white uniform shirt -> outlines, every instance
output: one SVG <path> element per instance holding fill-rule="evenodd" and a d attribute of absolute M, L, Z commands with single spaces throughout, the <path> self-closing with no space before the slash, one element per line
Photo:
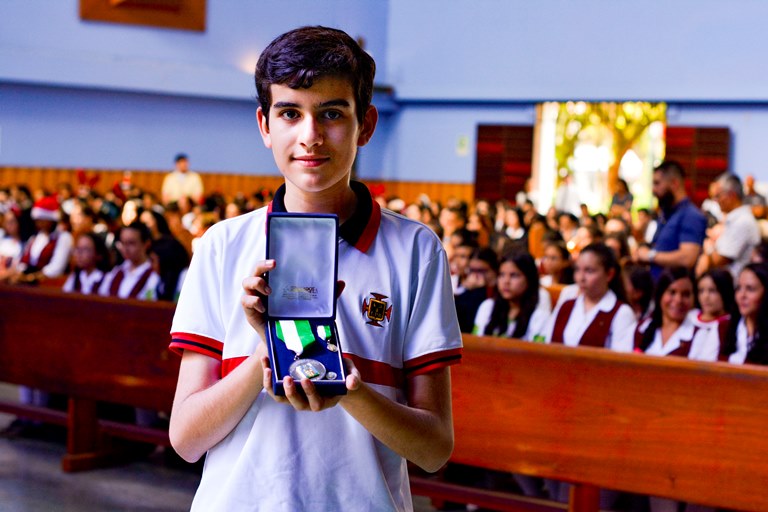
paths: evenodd
<path fill-rule="evenodd" d="M 742 268 L 750 262 L 753 250 L 760 242 L 761 238 L 759 226 L 749 205 L 743 205 L 726 214 L 723 231 L 715 243 L 715 249 L 717 253 L 732 260 L 728 267 L 733 277 L 737 278 Z"/>
<path fill-rule="evenodd" d="M 749 336 L 744 318 L 740 318 L 739 322 L 736 329 L 736 351 L 729 355 L 728 362 L 734 364 L 744 364 L 752 341 Z"/>
<path fill-rule="evenodd" d="M 62 292 L 70 293 L 75 292 L 74 287 L 76 273 L 80 272 L 80 289 L 77 293 L 88 294 L 97 294 L 99 290 L 96 288 L 104 277 L 104 273 L 98 269 L 94 269 L 89 275 L 82 271 L 78 271 L 70 273 L 62 288 Z"/>
<path fill-rule="evenodd" d="M 719 338 L 716 328 L 698 328 L 689 314 L 680 326 L 666 342 L 662 344 L 660 329 L 657 329 L 652 344 L 646 349 L 645 354 L 657 356 L 667 356 L 682 346 L 680 342 L 692 340 L 690 349 L 688 353 L 688 359 L 703 361 L 716 361 L 719 353 Z M 647 319 L 640 327 L 641 332 L 645 332 L 652 319 Z"/>
<path fill-rule="evenodd" d="M 563 343 L 568 346 L 577 346 L 585 332 L 599 312 L 610 312 L 615 306 L 618 299 L 613 291 L 608 290 L 599 302 L 588 311 L 585 311 L 584 298 L 581 294 L 576 297 L 574 306 L 563 332 Z M 605 347 L 618 352 L 632 352 L 634 347 L 634 333 L 636 326 L 636 319 L 632 308 L 626 304 L 622 304 L 618 309 L 611 323 L 606 341 Z M 545 342 L 551 343 L 556 319 L 564 301 L 559 299 L 557 307 L 550 316 L 544 329 Z"/>
<path fill-rule="evenodd" d="M 192 506 L 193 511 L 236 511 L 364 510 L 368 511 L 413 510 L 406 461 L 381 443 L 339 406 L 318 413 L 298 412 L 288 405 L 277 403 L 263 390 L 234 430 L 208 452 L 201 482 Z M 340 227 L 338 278 L 347 284 L 337 303 L 336 323 L 344 356 L 353 359 L 365 382 L 389 399 L 404 403 L 407 377 L 459 362 L 461 338 L 456 315 L 447 259 L 439 238 L 426 226 L 379 208 L 363 185 L 352 183 L 359 200 L 355 215 Z M 214 225 L 204 235 L 189 267 L 172 325 L 172 350 L 193 350 L 221 360 L 223 377 L 254 352 L 261 339 L 245 319 L 241 301 L 243 280 L 265 256 L 265 226 L 267 207 Z M 391 313 L 380 323 L 368 318 L 364 306 L 372 297 L 385 302 Z M 283 211 L 284 187 L 279 189 L 271 206 L 274 211 Z"/>
<path fill-rule="evenodd" d="M 527 341 L 532 341 L 534 336 L 540 334 L 543 330 L 550 313 L 550 309 L 548 304 L 544 304 L 540 301 L 530 318 L 526 332 L 520 339 Z M 489 298 L 479 305 L 474 322 L 473 333 L 482 336 L 487 326 L 490 321 L 495 299 Z M 498 336 L 511 337 L 517 325 L 517 321 L 512 321 L 508 323 L 506 331 Z"/>
<path fill-rule="evenodd" d="M 56 234 L 56 242 L 51 259 L 41 270 L 44 275 L 49 278 L 55 278 L 63 275 L 67 268 L 70 254 L 73 244 L 73 237 L 68 231 L 58 231 Z M 36 266 L 43 251 L 50 241 L 50 236 L 43 232 L 38 232 L 30 241 L 30 265 Z"/>
<path fill-rule="evenodd" d="M 117 297 L 122 298 L 130 298 L 131 292 L 148 269 L 151 269 L 151 261 L 148 260 L 133 269 L 130 261 L 125 261 L 111 270 L 104 279 L 99 289 L 99 295 L 106 296 L 110 296 L 110 292 L 113 280 L 121 269 L 125 275 L 120 283 L 118 290 Z M 157 295 L 156 290 L 160 280 L 158 274 L 153 271 L 145 284 L 135 298 L 141 300 L 157 300 Z"/>

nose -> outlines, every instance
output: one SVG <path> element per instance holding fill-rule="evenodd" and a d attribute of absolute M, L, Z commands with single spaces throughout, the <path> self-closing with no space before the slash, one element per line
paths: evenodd
<path fill-rule="evenodd" d="M 299 137 L 299 141 L 302 146 L 309 149 L 322 143 L 322 129 L 320 123 L 312 116 L 306 116 L 303 121 Z"/>

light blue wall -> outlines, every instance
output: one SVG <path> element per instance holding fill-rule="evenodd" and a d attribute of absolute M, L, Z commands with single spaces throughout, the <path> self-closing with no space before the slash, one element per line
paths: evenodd
<path fill-rule="evenodd" d="M 79 21 L 77 0 L 0 0 L 0 165 L 25 165 L 155 169 L 168 168 L 176 151 L 188 151 L 195 169 L 211 172 L 275 173 L 271 157 L 262 146 L 255 126 L 251 71 L 259 52 L 275 35 L 302 24 L 326 24 L 364 37 L 378 64 L 377 83 L 394 87 L 397 109 L 381 94 L 374 99 L 385 111 L 372 143 L 362 151 L 357 171 L 360 177 L 422 181 L 472 182 L 474 177 L 474 143 L 478 123 L 533 124 L 535 102 L 554 99 L 620 100 L 639 99 L 670 101 L 670 125 L 730 126 L 733 134 L 733 170 L 768 180 L 763 153 L 768 126 L 768 37 L 764 28 L 768 15 L 768 3 L 761 0 L 646 0 L 638 2 L 607 0 L 330 0 L 208 0 L 207 30 L 203 33 Z M 469 153 L 458 151 L 468 142 Z"/>

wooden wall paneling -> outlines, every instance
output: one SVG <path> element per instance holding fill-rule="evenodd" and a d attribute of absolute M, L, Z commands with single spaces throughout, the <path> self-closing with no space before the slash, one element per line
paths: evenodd
<path fill-rule="evenodd" d="M 404 182 L 361 179 L 366 185 L 383 187 L 385 197 L 401 197 L 406 203 L 415 202 L 421 194 L 426 194 L 431 200 L 444 204 L 449 200 L 454 198 L 471 203 L 475 195 L 473 184 L 462 183 L 424 182 Z M 33 193 L 40 189 L 45 189 L 53 194 L 60 183 L 68 183 L 76 190 L 78 186 L 77 169 L 69 168 L 39 167 L 0 167 L 0 187 L 8 187 L 15 184 L 25 184 Z M 218 192 L 231 199 L 241 192 L 247 198 L 266 189 L 273 193 L 283 182 L 282 176 L 261 176 L 225 173 L 201 173 L 206 193 Z M 131 185 L 153 193 L 160 197 L 163 179 L 168 170 L 130 170 Z M 118 169 L 92 169 L 83 170 L 88 178 L 98 175 L 99 179 L 94 188 L 101 195 L 122 184 L 126 170 Z"/>
<path fill-rule="evenodd" d="M 688 193 L 695 203 L 700 205 L 707 197 L 709 183 L 721 174 L 729 170 L 731 137 L 729 127 L 722 127 L 668 126 L 666 130 L 666 146 L 665 159 L 678 161 L 684 168 L 686 172 L 686 186 Z"/>

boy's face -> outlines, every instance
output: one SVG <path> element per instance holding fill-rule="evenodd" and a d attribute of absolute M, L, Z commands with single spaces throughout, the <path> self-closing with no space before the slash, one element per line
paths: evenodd
<path fill-rule="evenodd" d="M 337 77 L 326 77 L 317 81 L 308 89 L 293 89 L 284 85 L 271 85 L 272 102 L 268 120 L 260 108 L 257 112 L 260 131 L 265 145 L 272 150 L 277 165 L 286 180 L 288 188 L 294 187 L 305 193 L 316 193 L 334 190 L 348 186 L 348 179 L 358 146 L 364 146 L 371 138 L 378 118 L 376 110 L 372 105 L 367 111 L 362 125 L 358 122 L 353 91 L 349 80 Z"/>

